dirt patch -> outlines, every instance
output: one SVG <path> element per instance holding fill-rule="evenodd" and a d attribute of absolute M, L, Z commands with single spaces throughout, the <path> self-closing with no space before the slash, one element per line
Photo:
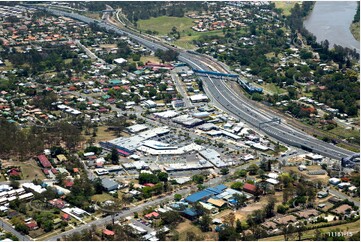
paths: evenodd
<path fill-rule="evenodd" d="M 193 225 L 191 221 L 187 220 L 186 221 L 179 224 L 176 229 L 179 233 L 179 240 L 182 241 L 186 241 L 187 239 L 187 232 L 193 232 L 197 235 L 195 236 L 203 236 L 202 239 L 202 240 L 209 241 L 214 241 L 218 239 L 218 233 L 214 232 L 202 232 L 197 226 Z"/>

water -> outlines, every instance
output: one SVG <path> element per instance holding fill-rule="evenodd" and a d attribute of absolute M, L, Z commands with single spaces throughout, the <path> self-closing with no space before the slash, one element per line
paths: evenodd
<path fill-rule="evenodd" d="M 357 50 L 357 52 L 360 52 L 360 42 L 355 39 L 350 30 L 350 26 L 354 18 L 357 8 L 357 1 L 338 1 L 336 2 L 318 1 L 317 0 L 311 13 L 304 22 L 304 25 L 306 29 L 316 36 L 318 42 L 328 39 L 331 48 L 335 44 Z"/>

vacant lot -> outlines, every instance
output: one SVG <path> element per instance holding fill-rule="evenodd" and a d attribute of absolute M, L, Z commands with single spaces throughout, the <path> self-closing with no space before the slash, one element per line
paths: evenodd
<path fill-rule="evenodd" d="M 298 167 L 284 167 L 284 170 L 287 171 L 291 171 L 291 170 L 295 172 L 296 173 L 301 174 L 306 177 L 306 178 L 316 182 L 316 181 L 320 180 L 321 181 L 325 184 L 327 184 L 329 178 L 327 174 L 323 175 L 310 175 L 306 174 L 309 172 L 305 171 L 299 171 Z M 320 166 L 314 165 L 316 166 L 307 166 L 308 170 L 309 171 L 320 170 L 322 169 L 321 166 Z"/>
<path fill-rule="evenodd" d="M 190 29 L 193 25 L 193 20 L 189 18 L 185 17 L 174 17 L 163 16 L 155 18 L 151 18 L 147 20 L 140 20 L 136 23 L 138 23 L 138 28 L 145 31 L 146 30 L 156 31 L 161 35 L 166 35 L 171 31 L 173 27 L 176 27 L 179 32 L 182 33 L 182 32 Z"/>
<path fill-rule="evenodd" d="M 188 220 L 185 220 L 187 221 L 181 223 L 178 225 L 176 230 L 179 232 L 179 240 L 182 241 L 186 241 L 187 239 L 187 232 L 194 232 L 196 236 L 203 236 L 205 237 L 201 239 L 207 241 L 214 241 L 218 239 L 218 233 L 214 232 L 202 232 L 199 228 L 192 224 L 192 222 Z"/>
<path fill-rule="evenodd" d="M 97 135 L 95 138 L 94 136 L 95 142 L 103 141 L 107 141 L 112 139 L 117 138 L 117 137 L 113 131 L 108 131 L 107 129 L 109 128 L 106 126 L 102 126 L 98 127 Z M 85 140 L 89 140 L 92 136 L 92 129 L 90 129 L 90 135 L 84 135 L 85 139 Z M 124 133 L 121 133 L 121 137 L 122 135 Z"/>
<path fill-rule="evenodd" d="M 207 32 L 197 32 L 191 29 L 194 24 L 192 19 L 185 17 L 176 17 L 163 16 L 155 18 L 151 18 L 147 20 L 142 20 L 138 21 L 138 28 L 143 31 L 149 30 L 158 32 L 158 35 L 162 36 L 166 35 L 171 32 L 172 28 L 175 26 L 180 33 L 181 38 L 175 41 L 174 40 L 174 44 L 183 48 L 191 49 L 195 47 L 192 41 L 197 39 L 201 36 L 206 35 L 223 35 L 222 30 L 218 30 Z"/>
<path fill-rule="evenodd" d="M 26 180 L 32 180 L 36 178 L 41 179 L 45 179 L 45 176 L 41 169 L 38 165 L 35 160 L 29 160 L 31 161 L 21 162 L 20 162 L 15 165 L 19 165 L 21 168 L 22 174 L 22 178 Z"/>

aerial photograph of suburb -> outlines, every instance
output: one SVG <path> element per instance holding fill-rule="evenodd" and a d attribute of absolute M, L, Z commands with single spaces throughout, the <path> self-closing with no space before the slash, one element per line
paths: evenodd
<path fill-rule="evenodd" d="M 0 242 L 19 241 L 360 241 L 360 1 L 260 1 L 254 0 L 188 1 L 156 0 L 100 1 L 0 1 Z"/>

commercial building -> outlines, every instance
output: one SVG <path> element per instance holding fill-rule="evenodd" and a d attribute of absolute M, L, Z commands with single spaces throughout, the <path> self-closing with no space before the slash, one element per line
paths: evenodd
<path fill-rule="evenodd" d="M 207 102 L 209 100 L 207 96 L 204 94 L 195 94 L 197 95 L 193 95 L 189 97 L 191 101 L 191 102 L 195 103 L 198 102 Z"/>
<path fill-rule="evenodd" d="M 173 118 L 172 119 L 173 122 L 180 124 L 188 128 L 191 128 L 204 123 L 204 120 L 197 118 L 193 118 L 188 115 L 183 115 Z"/>
<path fill-rule="evenodd" d="M 133 133 L 138 133 L 146 130 L 149 128 L 145 125 L 141 124 L 136 124 L 131 126 L 130 126 L 126 128 L 127 132 L 128 130 L 129 132 L 135 134 Z"/>
<path fill-rule="evenodd" d="M 163 127 L 158 127 L 150 130 L 144 131 L 138 134 L 131 137 L 122 137 L 111 140 L 107 142 L 100 142 L 100 145 L 104 148 L 109 150 L 113 148 L 117 149 L 117 150 L 120 154 L 124 156 L 128 156 L 134 153 L 138 147 L 142 146 L 144 142 L 144 141 L 148 140 L 152 138 L 161 136 L 170 132 L 169 128 L 165 126 Z"/>
<path fill-rule="evenodd" d="M 119 186 L 119 185 L 120 184 L 115 181 L 111 179 L 107 178 L 103 178 L 101 181 L 102 185 L 105 190 L 109 192 L 110 191 L 117 190 Z"/>
<path fill-rule="evenodd" d="M 208 199 L 221 193 L 227 188 L 225 185 L 222 184 L 215 187 L 208 188 L 201 191 L 195 193 L 185 198 L 185 201 L 191 203 L 196 203 L 203 200 L 208 200 Z"/>
<path fill-rule="evenodd" d="M 203 149 L 205 150 L 201 150 L 199 153 L 202 157 L 212 163 L 215 167 L 219 168 L 226 167 L 228 166 L 224 161 L 220 159 L 220 154 L 216 151 L 213 149 Z"/>

